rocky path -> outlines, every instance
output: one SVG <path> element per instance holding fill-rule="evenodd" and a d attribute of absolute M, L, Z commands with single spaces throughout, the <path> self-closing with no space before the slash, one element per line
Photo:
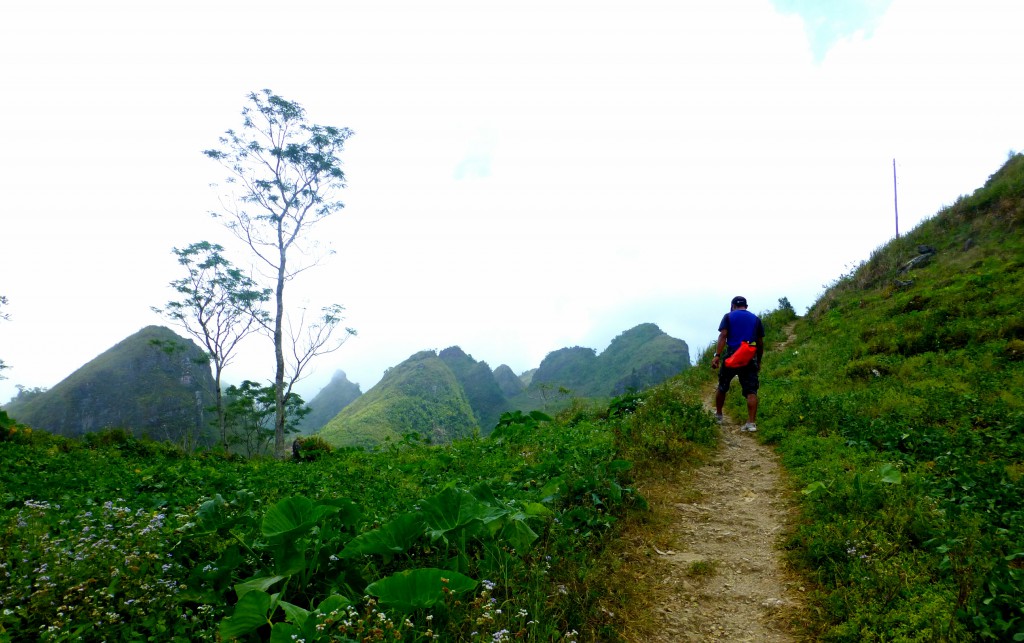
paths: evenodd
<path fill-rule="evenodd" d="M 796 641 L 790 626 L 801 605 L 801 581 L 787 571 L 779 546 L 794 514 L 791 492 L 786 488 L 775 452 L 759 443 L 753 434 L 739 432 L 739 424 L 727 419 L 721 428 L 721 448 L 707 463 L 683 479 L 645 491 L 653 509 L 660 512 L 669 533 L 648 546 L 655 552 L 648 560 L 651 566 L 647 581 L 657 595 L 654 608 L 655 634 L 630 639 L 657 642 L 709 641 L 764 642 Z"/>

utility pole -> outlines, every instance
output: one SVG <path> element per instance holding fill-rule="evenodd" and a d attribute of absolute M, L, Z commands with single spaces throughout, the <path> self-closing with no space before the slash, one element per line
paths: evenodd
<path fill-rule="evenodd" d="M 898 200 L 897 195 L 896 168 L 896 161 L 894 157 L 893 162 L 893 174 L 894 196 L 895 224 L 896 234 L 896 238 L 899 238 Z"/>

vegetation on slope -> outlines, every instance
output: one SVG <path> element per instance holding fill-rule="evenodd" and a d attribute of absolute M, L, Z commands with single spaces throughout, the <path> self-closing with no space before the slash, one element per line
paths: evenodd
<path fill-rule="evenodd" d="M 368 640 L 531 641 L 617 641 L 631 589 L 614 582 L 614 558 L 608 555 L 620 523 L 644 512 L 644 501 L 631 486 L 633 476 L 654 466 L 673 465 L 713 440 L 715 425 L 697 398 L 663 386 L 647 395 L 622 398 L 605 410 L 579 407 L 555 421 L 541 414 L 507 413 L 491 438 L 459 440 L 440 447 L 406 444 L 372 452 L 349 449 L 322 454 L 311 462 L 244 460 L 208 454 L 188 458 L 165 444 L 137 440 L 120 431 L 93 434 L 84 443 L 33 432 L 0 416 L 0 551 L 0 639 L 111 641 L 159 640 L 334 641 Z"/>
<path fill-rule="evenodd" d="M 209 408 L 214 404 L 214 388 L 208 360 L 204 352 L 192 341 L 181 337 L 166 327 L 149 326 L 120 342 L 79 369 L 48 391 L 16 398 L 5 407 L 8 414 L 29 425 L 67 436 L 76 436 L 106 428 L 129 428 L 143 436 L 175 442 L 203 443 L 212 439 Z"/>
<path fill-rule="evenodd" d="M 322 428 L 344 408 L 356 399 L 362 395 L 359 385 L 349 381 L 345 373 L 339 370 L 332 377 L 330 381 L 307 405 L 310 409 L 310 413 L 300 420 L 298 427 L 301 433 L 307 434 L 316 432 Z"/>
<path fill-rule="evenodd" d="M 333 446 L 349 446 L 372 447 L 388 441 L 402 442 L 407 434 L 414 434 L 427 441 L 441 443 L 471 435 L 476 427 L 476 420 L 465 393 L 451 370 L 433 351 L 423 351 L 412 356 L 401 364 L 388 370 L 380 383 L 346 407 L 317 434 Z"/>
<path fill-rule="evenodd" d="M 548 354 L 532 377 L 530 388 L 534 394 L 542 385 L 564 387 L 577 396 L 604 399 L 623 394 L 630 389 L 641 390 L 660 383 L 690 367 L 689 349 L 685 341 L 668 336 L 655 324 L 645 323 L 623 332 L 613 340 L 605 351 L 598 355 L 594 349 L 581 347 L 562 348 Z"/>
<path fill-rule="evenodd" d="M 829 641 L 1024 640 L 1024 314 L 1019 299 L 1024 290 L 1024 157 L 1016 155 L 972 196 L 963 198 L 905 236 L 876 251 L 862 266 L 832 285 L 796 328 L 796 340 L 784 353 L 765 360 L 761 400 L 762 438 L 776 445 L 804 498 L 804 521 L 789 543 L 793 556 L 817 583 L 811 612 L 819 619 L 814 638 Z"/>

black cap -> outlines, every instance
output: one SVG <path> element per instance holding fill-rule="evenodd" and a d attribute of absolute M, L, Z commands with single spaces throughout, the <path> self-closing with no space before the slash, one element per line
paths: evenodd
<path fill-rule="evenodd" d="M 742 296 L 737 296 L 732 299 L 731 304 L 734 307 L 744 307 L 744 308 L 748 306 L 746 299 Z"/>

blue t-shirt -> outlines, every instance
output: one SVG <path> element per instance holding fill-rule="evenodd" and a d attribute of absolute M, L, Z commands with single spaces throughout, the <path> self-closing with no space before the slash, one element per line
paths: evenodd
<path fill-rule="evenodd" d="M 738 309 L 724 315 L 719 327 L 719 331 L 728 330 L 727 344 L 731 350 L 738 348 L 743 341 L 760 341 L 764 336 L 764 331 L 762 323 L 758 316 L 744 309 Z"/>

